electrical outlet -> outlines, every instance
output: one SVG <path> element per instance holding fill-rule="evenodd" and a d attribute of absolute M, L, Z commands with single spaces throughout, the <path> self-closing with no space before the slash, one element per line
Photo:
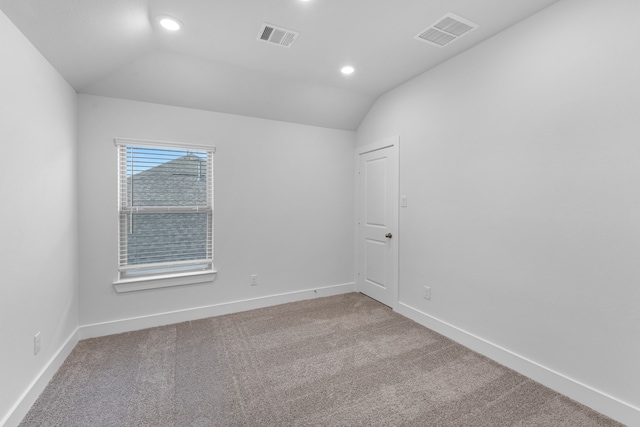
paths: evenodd
<path fill-rule="evenodd" d="M 34 337 L 34 355 L 36 355 L 40 352 L 41 346 L 41 334 L 39 331 Z"/>
<path fill-rule="evenodd" d="M 256 274 L 252 274 L 254 275 L 250 275 L 250 286 L 257 286 L 258 284 L 258 275 Z"/>
<path fill-rule="evenodd" d="M 431 288 L 427 286 L 424 287 L 423 295 L 424 299 L 430 300 L 431 298 Z"/>

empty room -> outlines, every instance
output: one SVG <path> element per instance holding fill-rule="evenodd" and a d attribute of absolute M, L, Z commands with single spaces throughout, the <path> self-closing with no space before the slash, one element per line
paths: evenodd
<path fill-rule="evenodd" d="M 86 0 L 0 0 L 0 165 L 2 284 L 0 288 L 0 426 L 312 426 L 640 426 L 640 0 Z"/>

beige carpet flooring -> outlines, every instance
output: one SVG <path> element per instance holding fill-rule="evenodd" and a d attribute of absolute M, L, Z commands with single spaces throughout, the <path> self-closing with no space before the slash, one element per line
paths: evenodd
<path fill-rule="evenodd" d="M 386 307 L 360 294 L 351 293 L 116 335 L 80 341 L 23 421 L 21 426 L 484 426 L 615 426 L 619 424 L 391 311 Z"/>

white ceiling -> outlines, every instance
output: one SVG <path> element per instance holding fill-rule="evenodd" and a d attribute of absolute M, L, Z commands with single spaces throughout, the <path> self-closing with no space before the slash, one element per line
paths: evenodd
<path fill-rule="evenodd" d="M 174 105 L 355 131 L 378 96 L 548 6 L 558 0 L 272 0 L 0 0 L 0 8 L 78 92 Z M 440 49 L 412 38 L 450 11 L 479 25 L 478 29 Z M 255 40 L 263 21 L 301 33 L 290 49 Z M 183 31 L 168 33 L 157 26 L 155 17 L 160 14 L 174 15 L 184 23 Z M 349 77 L 339 74 L 340 67 L 348 63 L 356 66 L 356 72 Z"/>

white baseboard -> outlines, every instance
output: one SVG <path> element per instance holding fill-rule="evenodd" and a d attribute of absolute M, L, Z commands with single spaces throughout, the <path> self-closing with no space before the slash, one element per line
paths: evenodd
<path fill-rule="evenodd" d="M 86 325 L 80 326 L 80 338 L 85 339 L 103 336 L 189 321 L 271 306 L 320 297 L 325 297 L 347 293 L 355 291 L 355 283 L 344 284 L 322 287 L 243 300 L 235 301 L 156 314 Z"/>
<path fill-rule="evenodd" d="M 347 283 L 339 285 L 328 286 L 299 291 L 213 305 L 151 315 L 81 326 L 74 331 L 29 386 L 6 415 L 0 421 L 0 427 L 17 427 L 80 339 L 90 338 L 137 330 L 152 327 L 216 316 L 314 298 L 338 295 L 355 291 L 355 283 Z"/>
<path fill-rule="evenodd" d="M 405 304 L 400 302 L 396 311 L 400 314 L 463 345 L 539 383 L 593 409 L 628 426 L 640 426 L 640 409 L 634 406 L 579 382 L 506 349 Z"/>
<path fill-rule="evenodd" d="M 0 422 L 1 427 L 17 427 L 23 418 L 80 339 L 102 336 L 227 314 L 292 302 L 347 293 L 355 291 L 355 283 L 343 284 L 274 295 L 176 311 L 82 326 L 74 331 L 20 397 L 10 410 Z M 459 343 L 564 395 L 596 410 L 609 417 L 629 426 L 640 426 L 640 409 L 632 405 L 615 398 L 490 342 L 409 306 L 399 302 L 397 312 L 402 315 Z"/>
<path fill-rule="evenodd" d="M 27 388 L 22 394 L 14 405 L 4 417 L 0 421 L 0 426 L 5 427 L 17 427 L 19 424 L 45 388 L 78 342 L 80 337 L 79 328 L 76 328 L 40 372 Z"/>

